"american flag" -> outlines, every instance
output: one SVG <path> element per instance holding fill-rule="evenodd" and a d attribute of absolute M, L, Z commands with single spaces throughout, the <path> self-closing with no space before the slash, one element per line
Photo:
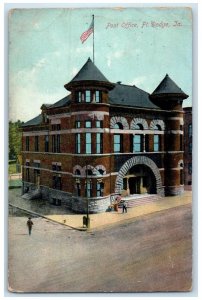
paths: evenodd
<path fill-rule="evenodd" d="M 94 19 L 93 19 L 90 25 L 90 26 L 87 31 L 83 32 L 80 38 L 81 42 L 84 43 L 88 38 L 91 34 L 92 32 L 93 34 L 94 28 Z"/>

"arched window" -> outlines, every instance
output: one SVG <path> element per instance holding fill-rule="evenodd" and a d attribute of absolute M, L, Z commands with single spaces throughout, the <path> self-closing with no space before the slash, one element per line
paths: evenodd
<path fill-rule="evenodd" d="M 143 130 L 143 125 L 138 123 L 139 124 L 135 124 L 134 127 L 135 130 Z"/>
<path fill-rule="evenodd" d="M 80 176 L 81 174 L 81 173 L 79 169 L 76 169 L 75 174 L 76 175 Z"/>
<path fill-rule="evenodd" d="M 114 125 L 114 129 L 123 129 L 123 125 L 119 122 L 118 122 Z"/>

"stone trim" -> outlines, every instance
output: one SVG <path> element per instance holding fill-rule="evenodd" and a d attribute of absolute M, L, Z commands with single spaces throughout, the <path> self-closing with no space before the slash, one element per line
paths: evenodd
<path fill-rule="evenodd" d="M 131 121 L 130 128 L 131 129 L 135 129 L 135 127 L 137 124 L 141 124 L 142 125 L 144 130 L 147 129 L 148 129 L 148 124 L 146 120 L 141 118 L 135 118 Z"/>
<path fill-rule="evenodd" d="M 117 123 L 121 123 L 123 127 L 123 129 L 129 129 L 129 126 L 126 118 L 124 117 L 119 116 L 115 116 L 111 118 L 110 121 L 110 128 L 112 128 L 112 130 Z"/>
<path fill-rule="evenodd" d="M 155 119 L 157 120 L 152 120 L 150 124 L 150 129 L 153 129 L 154 131 L 155 126 L 158 125 L 161 127 L 161 130 L 165 130 L 165 124 L 163 120 Z"/>
<path fill-rule="evenodd" d="M 136 165 L 145 165 L 149 167 L 153 173 L 155 177 L 156 181 L 156 186 L 157 194 L 164 196 L 164 189 L 162 185 L 161 175 L 157 166 L 151 159 L 145 156 L 135 156 L 125 162 L 119 171 L 116 179 L 115 186 L 115 193 L 120 194 L 122 189 L 123 183 L 123 179 L 124 177 L 127 173 L 129 169 Z"/>

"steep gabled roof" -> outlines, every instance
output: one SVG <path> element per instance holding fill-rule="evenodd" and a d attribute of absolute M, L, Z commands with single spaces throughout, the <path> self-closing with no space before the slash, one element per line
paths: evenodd
<path fill-rule="evenodd" d="M 42 123 L 42 114 L 39 115 L 28 121 L 23 124 L 22 123 L 22 127 L 32 126 L 39 125 Z"/>
<path fill-rule="evenodd" d="M 158 86 L 154 91 L 152 94 L 153 95 L 170 94 L 185 94 L 170 77 L 169 77 L 167 73 L 166 75 L 163 80 L 162 80 Z"/>
<path fill-rule="evenodd" d="M 94 81 L 109 82 L 107 79 L 95 65 L 89 57 L 87 61 L 77 74 L 70 82 L 70 83 L 80 81 Z"/>
<path fill-rule="evenodd" d="M 152 108 L 154 109 L 159 107 L 150 101 L 148 93 L 134 86 L 125 85 L 117 83 L 119 84 L 115 84 L 115 88 L 109 92 L 109 103 L 115 105 L 129 106 L 147 108 Z"/>

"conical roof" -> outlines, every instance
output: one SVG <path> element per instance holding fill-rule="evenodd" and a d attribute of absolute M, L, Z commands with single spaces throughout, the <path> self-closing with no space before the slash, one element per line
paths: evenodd
<path fill-rule="evenodd" d="M 101 72 L 94 64 L 90 58 L 88 58 L 87 62 L 86 62 L 77 74 L 71 81 L 71 82 L 87 80 L 92 80 L 96 81 L 109 82 L 107 79 Z"/>
<path fill-rule="evenodd" d="M 187 96 L 168 75 L 167 73 L 166 75 L 163 80 L 162 80 L 158 86 L 151 95 L 155 95 L 170 94 L 176 94 L 180 95 L 180 94 L 185 96 L 185 95 Z"/>

